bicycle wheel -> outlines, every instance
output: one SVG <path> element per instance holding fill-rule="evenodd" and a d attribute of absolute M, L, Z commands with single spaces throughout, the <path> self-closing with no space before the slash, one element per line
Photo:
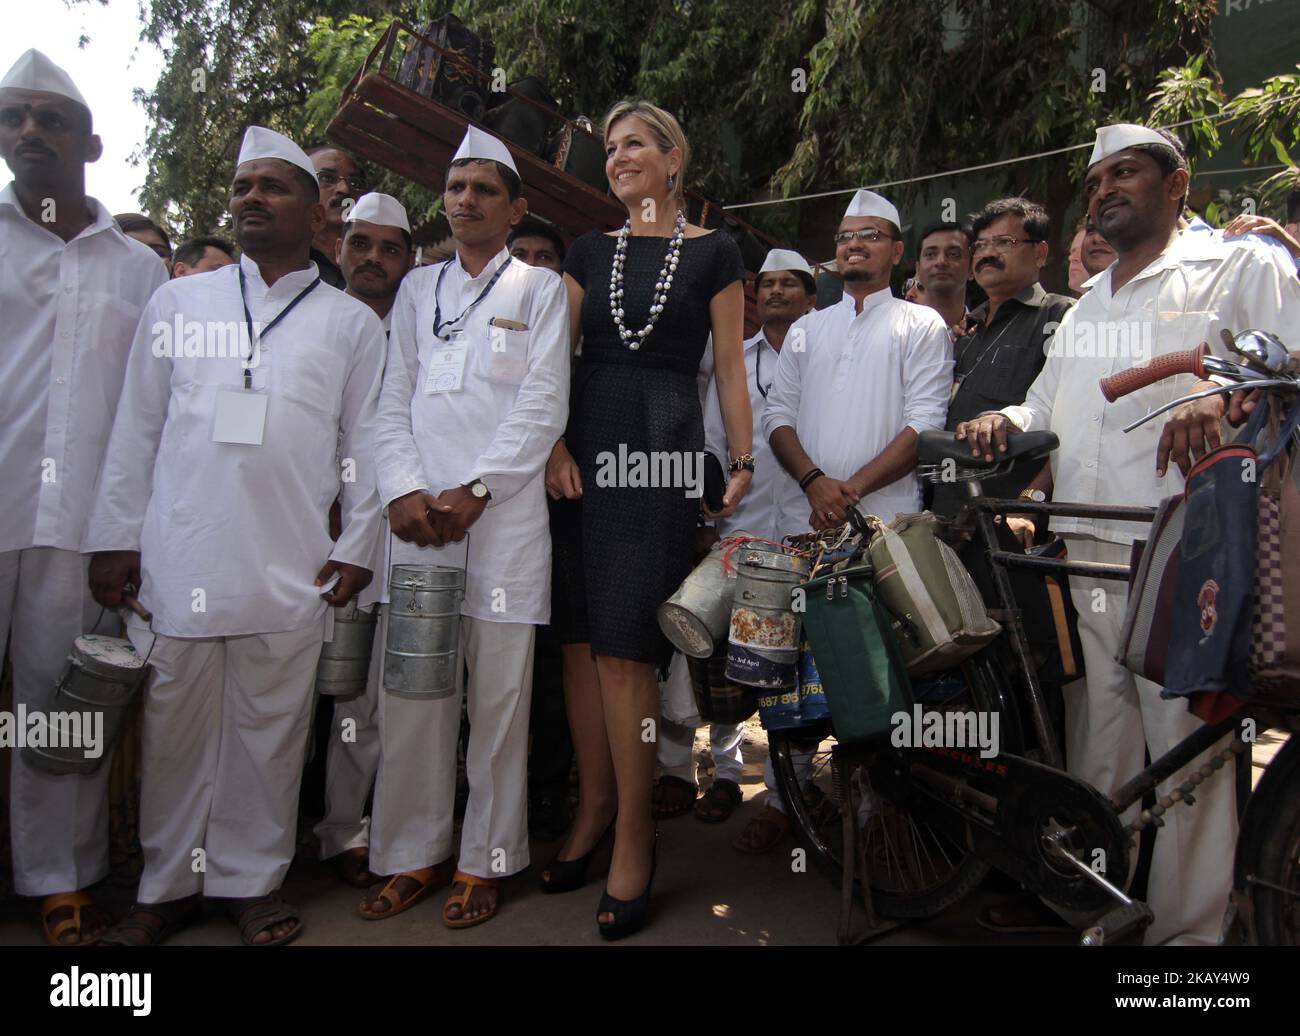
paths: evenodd
<path fill-rule="evenodd" d="M 952 838 L 870 792 L 873 802 L 863 828 L 873 904 L 879 915 L 896 918 L 920 918 L 940 913 L 972 891 L 988 873 L 990 866 Z M 826 806 L 837 801 L 832 784 L 831 755 L 834 733 L 810 727 L 791 731 L 774 732 L 769 737 L 776 780 L 797 841 L 824 875 L 838 885 L 843 876 L 842 829 L 838 810 Z M 1021 734 L 1003 705 L 1012 698 L 990 650 L 986 648 L 947 676 L 960 676 L 960 692 L 933 706 L 922 703 L 925 709 L 999 712 L 1003 751 L 1018 752 Z M 854 765 L 844 779 L 858 781 L 861 791 L 871 791 L 864 766 Z M 805 759 L 801 758 L 810 738 L 818 742 Z M 807 771 L 801 782 L 799 770 Z"/>
<path fill-rule="evenodd" d="M 1240 831 L 1236 856 L 1236 887 L 1246 890 L 1252 902 L 1256 937 L 1260 945 L 1300 945 L 1300 740 L 1293 736 L 1280 750 L 1264 774 L 1249 801 Z"/>

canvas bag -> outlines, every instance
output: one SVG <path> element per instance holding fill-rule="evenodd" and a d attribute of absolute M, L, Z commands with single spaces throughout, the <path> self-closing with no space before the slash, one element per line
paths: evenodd
<path fill-rule="evenodd" d="M 1292 434 L 1300 421 L 1300 401 L 1295 401 L 1285 419 L 1274 411 L 1267 416 L 1268 444 L 1260 449 L 1259 468 L 1258 548 L 1256 563 L 1256 603 L 1253 625 L 1253 648 L 1249 665 L 1252 697 L 1268 702 L 1292 706 L 1300 705 L 1300 472 L 1291 443 Z M 1287 613 L 1294 617 L 1288 628 Z"/>
<path fill-rule="evenodd" d="M 941 520 L 930 511 L 917 514 L 901 514 L 889 525 L 869 520 L 875 531 L 869 542 L 868 554 L 875 571 L 875 583 L 883 606 L 901 621 L 899 643 L 909 675 L 918 676 L 952 668 L 1000 634 L 1001 626 L 990 617 L 977 587 L 954 550 L 936 536 Z"/>
<path fill-rule="evenodd" d="M 894 714 L 911 710 L 913 703 L 911 686 L 890 617 L 879 601 L 870 566 L 858 566 L 813 579 L 803 585 L 805 606 L 803 630 L 816 661 L 838 742 L 845 745 L 866 742 L 890 734 Z"/>

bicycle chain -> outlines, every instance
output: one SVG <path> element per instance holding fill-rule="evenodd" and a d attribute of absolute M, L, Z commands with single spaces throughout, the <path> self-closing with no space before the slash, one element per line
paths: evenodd
<path fill-rule="evenodd" d="M 1126 829 L 1130 834 L 1130 844 L 1136 844 L 1137 837 L 1143 829 L 1153 824 L 1158 828 L 1164 825 L 1163 814 L 1180 802 L 1193 807 L 1196 800 L 1192 794 L 1193 790 L 1220 769 L 1234 756 L 1246 751 L 1249 745 L 1238 737 L 1227 747 L 1209 759 L 1168 795 L 1161 796 L 1151 809 L 1143 809 L 1137 819 L 1128 825 Z"/>

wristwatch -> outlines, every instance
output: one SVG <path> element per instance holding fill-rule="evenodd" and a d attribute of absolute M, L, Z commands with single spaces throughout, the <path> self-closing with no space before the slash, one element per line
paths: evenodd
<path fill-rule="evenodd" d="M 485 484 L 481 480 L 477 479 L 468 485 L 474 498 L 491 500 L 491 495 Z"/>
<path fill-rule="evenodd" d="M 1046 494 L 1043 490 L 1025 488 L 1018 495 L 1018 499 L 1027 499 L 1037 503 L 1042 503 L 1046 501 Z"/>

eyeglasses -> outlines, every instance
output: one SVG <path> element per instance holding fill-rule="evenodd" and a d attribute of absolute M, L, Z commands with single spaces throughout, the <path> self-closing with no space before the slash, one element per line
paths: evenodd
<path fill-rule="evenodd" d="M 162 259 L 167 260 L 172 258 L 172 250 L 165 245 L 157 244 L 145 244 L 152 250 Z"/>
<path fill-rule="evenodd" d="M 990 239 L 978 239 L 974 241 L 971 247 L 972 254 L 977 255 L 984 251 L 992 249 L 998 252 L 1005 252 L 1018 245 L 1042 243 L 1034 239 L 1017 239 L 1005 236 L 998 236 Z"/>
<path fill-rule="evenodd" d="M 838 245 L 850 244 L 855 238 L 870 243 L 874 243 L 884 240 L 893 240 L 893 236 L 874 228 L 852 231 L 845 231 L 835 234 L 833 240 Z"/>
<path fill-rule="evenodd" d="M 337 185 L 342 180 L 346 180 L 347 184 L 355 191 L 365 191 L 369 183 L 363 176 L 355 176 L 343 177 L 332 171 L 324 170 L 317 173 L 317 180 L 321 186 L 330 187 Z"/>

